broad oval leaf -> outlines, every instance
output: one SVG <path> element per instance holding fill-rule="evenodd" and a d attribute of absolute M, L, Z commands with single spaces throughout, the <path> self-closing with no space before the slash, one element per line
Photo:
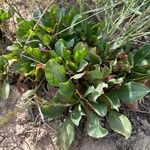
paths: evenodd
<path fill-rule="evenodd" d="M 80 63 L 82 59 L 83 59 L 87 56 L 88 52 L 86 48 L 83 47 L 82 49 L 79 49 L 75 51 L 74 56 L 74 60 L 78 63 Z"/>
<path fill-rule="evenodd" d="M 115 95 L 111 94 L 113 95 L 107 94 L 109 95 L 103 94 L 102 94 L 99 99 L 99 101 L 103 101 L 107 106 L 108 107 L 110 107 L 112 109 L 118 110 L 119 106 L 120 108 L 120 103 L 119 98 Z"/>
<path fill-rule="evenodd" d="M 86 43 L 80 42 L 76 44 L 74 48 L 74 51 L 81 50 L 83 49 L 88 51 L 88 45 Z"/>
<path fill-rule="evenodd" d="M 87 130 L 89 136 L 96 138 L 98 138 L 106 136 L 108 134 L 108 130 L 104 128 L 100 125 L 99 119 L 97 115 L 91 111 L 87 111 L 86 114 L 87 112 L 88 125 L 88 129 L 87 127 L 88 132 Z"/>
<path fill-rule="evenodd" d="M 88 54 L 88 50 L 89 51 L 87 44 L 83 43 L 84 42 L 79 42 L 79 44 L 78 42 L 74 48 L 74 60 L 79 64 L 83 58 L 84 59 Z"/>
<path fill-rule="evenodd" d="M 107 112 L 107 105 L 103 102 L 99 102 L 97 103 L 91 103 L 92 107 L 97 114 L 102 117 L 106 116 Z"/>
<path fill-rule="evenodd" d="M 126 84 L 125 84 L 122 88 L 117 91 L 116 93 L 118 96 L 123 102 L 132 103 L 136 102 L 142 98 L 148 93 L 150 92 L 150 89 L 144 85 L 140 83 L 134 82 L 130 82 Z"/>
<path fill-rule="evenodd" d="M 94 86 L 89 87 L 86 93 L 85 92 L 85 96 L 87 96 L 90 101 L 95 102 L 99 96 L 101 96 L 102 93 L 103 95 L 103 88 L 107 88 L 108 86 L 106 83 L 102 82 L 101 82 L 97 85 L 96 89 Z"/>
<path fill-rule="evenodd" d="M 60 116 L 68 106 L 67 105 L 59 104 L 50 103 L 46 103 L 41 105 L 41 110 L 44 116 L 45 116 L 49 118 L 55 118 Z"/>
<path fill-rule="evenodd" d="M 95 69 L 93 71 L 89 71 L 88 74 L 88 76 L 91 81 L 100 80 L 104 77 L 102 77 L 102 72 L 99 65 L 95 65 Z"/>
<path fill-rule="evenodd" d="M 77 126 L 79 126 L 79 124 L 83 114 L 82 110 L 81 105 L 78 105 L 78 107 L 77 105 L 71 114 L 71 119 L 73 123 Z"/>
<path fill-rule="evenodd" d="M 60 89 L 63 95 L 68 96 L 72 96 L 75 90 L 75 87 L 73 83 L 69 80 L 69 81 L 62 83 L 59 84 Z"/>
<path fill-rule="evenodd" d="M 41 61 L 43 53 L 42 55 L 42 53 L 40 49 L 38 48 L 33 48 L 29 46 L 29 47 L 26 48 L 27 55 L 29 55 L 32 59 L 32 56 L 34 60 L 35 59 L 39 61 Z"/>
<path fill-rule="evenodd" d="M 60 150 L 68 150 L 74 139 L 75 133 L 75 126 L 72 122 L 70 118 L 68 118 L 64 123 L 63 122 L 59 128 L 58 127 L 57 134 L 57 142 L 60 148 Z"/>
<path fill-rule="evenodd" d="M 45 68 L 45 75 L 48 82 L 53 85 L 58 86 L 59 86 L 59 82 L 60 83 L 67 81 L 66 76 L 65 68 L 61 65 L 59 64 L 55 61 L 51 59 L 51 60 L 48 61 Z"/>
<path fill-rule="evenodd" d="M 61 90 L 58 90 L 56 94 L 52 99 L 52 100 L 54 103 L 67 104 L 74 104 L 78 101 L 71 95 L 64 95 Z"/>
<path fill-rule="evenodd" d="M 18 37 L 24 40 L 26 39 L 23 39 L 23 37 L 28 36 L 30 34 L 34 34 L 34 32 L 32 30 L 35 24 L 35 21 L 31 20 L 32 21 L 21 20 L 23 21 L 19 22 L 17 34 Z"/>
<path fill-rule="evenodd" d="M 126 140 L 127 139 L 131 136 L 132 129 L 132 127 L 131 123 L 127 117 L 122 114 L 121 114 L 118 112 L 113 110 L 109 112 L 108 119 L 109 127 L 110 125 L 111 129 L 118 133 L 119 133 L 125 136 Z"/>
<path fill-rule="evenodd" d="M 88 64 L 88 62 L 83 59 L 82 59 L 79 65 L 77 72 L 79 72 L 83 71 L 83 70 Z"/>
<path fill-rule="evenodd" d="M 63 52 L 64 53 L 63 51 L 66 49 L 65 45 L 65 41 L 63 39 L 59 39 L 55 44 L 55 50 L 58 56 L 63 57 L 64 56 Z"/>

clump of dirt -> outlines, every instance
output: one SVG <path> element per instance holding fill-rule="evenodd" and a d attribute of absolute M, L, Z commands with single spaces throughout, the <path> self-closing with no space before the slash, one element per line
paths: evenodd
<path fill-rule="evenodd" d="M 37 110 L 33 113 L 33 107 L 30 106 L 22 112 L 18 112 L 14 115 L 12 120 L 7 120 L 4 126 L 0 126 L 0 150 L 22 149 L 25 150 L 57 150 L 59 149 L 56 143 L 56 130 L 58 126 L 62 123 L 62 119 L 46 120 L 46 123 L 41 122 L 40 116 Z M 148 114 L 132 112 L 124 109 L 124 113 L 128 116 L 131 121 L 133 125 L 133 130 L 132 135 L 129 140 L 125 140 L 121 135 L 116 134 L 112 132 L 104 138 L 100 139 L 93 139 L 88 136 L 86 131 L 86 127 L 83 122 L 80 127 L 76 128 L 76 138 L 71 147 L 71 150 L 150 150 L 150 115 Z M 16 108 L 20 108 L 24 105 L 25 101 L 22 101 L 20 93 L 17 91 L 15 87 L 12 87 L 10 98 L 6 101 L 0 100 L 0 119 L 6 114 L 12 111 L 16 110 Z M 140 109 L 147 112 L 150 108 L 150 95 L 147 95 L 145 98 L 144 104 L 141 104 Z"/>

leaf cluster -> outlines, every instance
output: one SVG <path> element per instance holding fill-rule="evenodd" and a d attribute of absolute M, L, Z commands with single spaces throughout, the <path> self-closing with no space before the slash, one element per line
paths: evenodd
<path fill-rule="evenodd" d="M 58 90 L 50 101 L 41 104 L 41 109 L 43 114 L 48 117 L 53 118 L 57 117 L 67 111 L 67 118 L 58 129 L 58 142 L 62 150 L 70 149 L 69 148 L 75 136 L 75 127 L 79 125 L 82 118 L 87 118 L 87 132 L 91 137 L 98 138 L 106 136 L 108 133 L 109 128 L 120 134 L 124 135 L 127 140 L 130 137 L 132 128 L 131 124 L 128 118 L 119 112 L 119 109 L 122 105 L 122 103 L 132 103 L 136 102 L 143 97 L 149 92 L 149 88 L 138 81 L 150 79 L 150 45 L 146 44 L 136 52 L 130 50 L 126 45 L 115 49 L 110 48 L 113 47 L 101 38 L 101 32 L 105 26 L 104 22 L 98 23 L 91 17 L 85 13 L 80 14 L 79 9 L 75 7 L 65 8 L 54 5 L 43 16 L 38 25 L 36 23 L 41 14 L 38 11 L 31 20 L 24 20 L 18 17 L 18 24 L 17 39 L 12 45 L 8 47 L 9 53 L 1 58 L 0 56 L 0 64 L 1 74 L 5 73 L 5 68 L 8 64 L 13 61 L 13 65 L 11 67 L 14 72 L 18 72 L 24 76 L 33 76 L 37 84 L 44 79 L 47 83 L 47 88 L 57 88 Z M 8 61 L 9 63 L 5 63 L 5 59 Z"/>

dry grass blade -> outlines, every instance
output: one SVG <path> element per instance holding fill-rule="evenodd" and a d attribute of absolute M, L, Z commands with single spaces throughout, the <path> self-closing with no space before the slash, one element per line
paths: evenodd
<path fill-rule="evenodd" d="M 5 114 L 1 117 L 0 118 L 0 127 L 1 127 L 10 122 L 17 114 L 17 113 L 21 113 L 22 112 L 26 109 L 30 107 L 29 106 L 32 104 L 31 101 L 33 99 L 28 100 L 21 108 L 16 108 L 16 109 Z"/>

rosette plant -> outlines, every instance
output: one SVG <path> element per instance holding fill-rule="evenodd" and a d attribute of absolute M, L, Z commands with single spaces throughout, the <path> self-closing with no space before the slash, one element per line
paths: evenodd
<path fill-rule="evenodd" d="M 0 85 L 1 83 L 0 92 L 0 97 L 3 99 L 7 99 L 9 95 L 10 87 L 8 83 L 6 82 L 8 70 L 8 63 L 7 59 L 2 56 L 1 57 L 0 55 Z M 3 33 L 4 35 L 3 28 L 3 23 L 13 15 L 13 12 L 11 10 L 5 11 L 4 9 L 0 8 L 0 46 L 1 47 L 2 43 L 3 44 L 2 40 L 3 42 Z M 0 47 L 0 53 L 1 56 L 4 53 L 3 52 L 1 49 Z"/>
<path fill-rule="evenodd" d="M 87 120 L 87 132 L 89 136 L 96 138 L 101 138 L 107 135 L 110 129 L 125 136 L 126 139 L 130 138 L 132 126 L 129 120 L 125 115 L 121 114 L 119 109 L 123 103 L 127 103 L 131 104 L 137 102 L 149 92 L 149 88 L 142 83 L 150 78 L 150 45 L 146 44 L 137 51 L 138 52 L 131 50 L 125 45 L 116 49 L 112 48 L 103 37 L 105 33 L 105 22 L 97 22 L 91 13 L 80 13 L 76 7 L 65 8 L 54 5 L 47 11 L 37 23 L 37 21 L 40 16 L 40 12 L 35 14 L 31 20 L 24 20 L 18 17 L 18 29 L 16 41 L 8 48 L 9 54 L 3 56 L 9 61 L 15 61 L 11 67 L 13 70 L 18 72 L 22 75 L 32 77 L 37 84 L 42 80 L 46 81 L 47 85 L 45 88 L 49 90 L 53 88 L 58 89 L 54 96 L 47 101 L 43 101 L 41 97 L 40 105 L 43 115 L 44 115 L 50 118 L 55 118 L 62 115 L 65 111 L 65 117 L 64 121 L 58 129 L 57 135 L 59 147 L 63 150 L 69 149 L 70 146 L 74 139 L 76 126 L 79 126 L 81 119 Z"/>

